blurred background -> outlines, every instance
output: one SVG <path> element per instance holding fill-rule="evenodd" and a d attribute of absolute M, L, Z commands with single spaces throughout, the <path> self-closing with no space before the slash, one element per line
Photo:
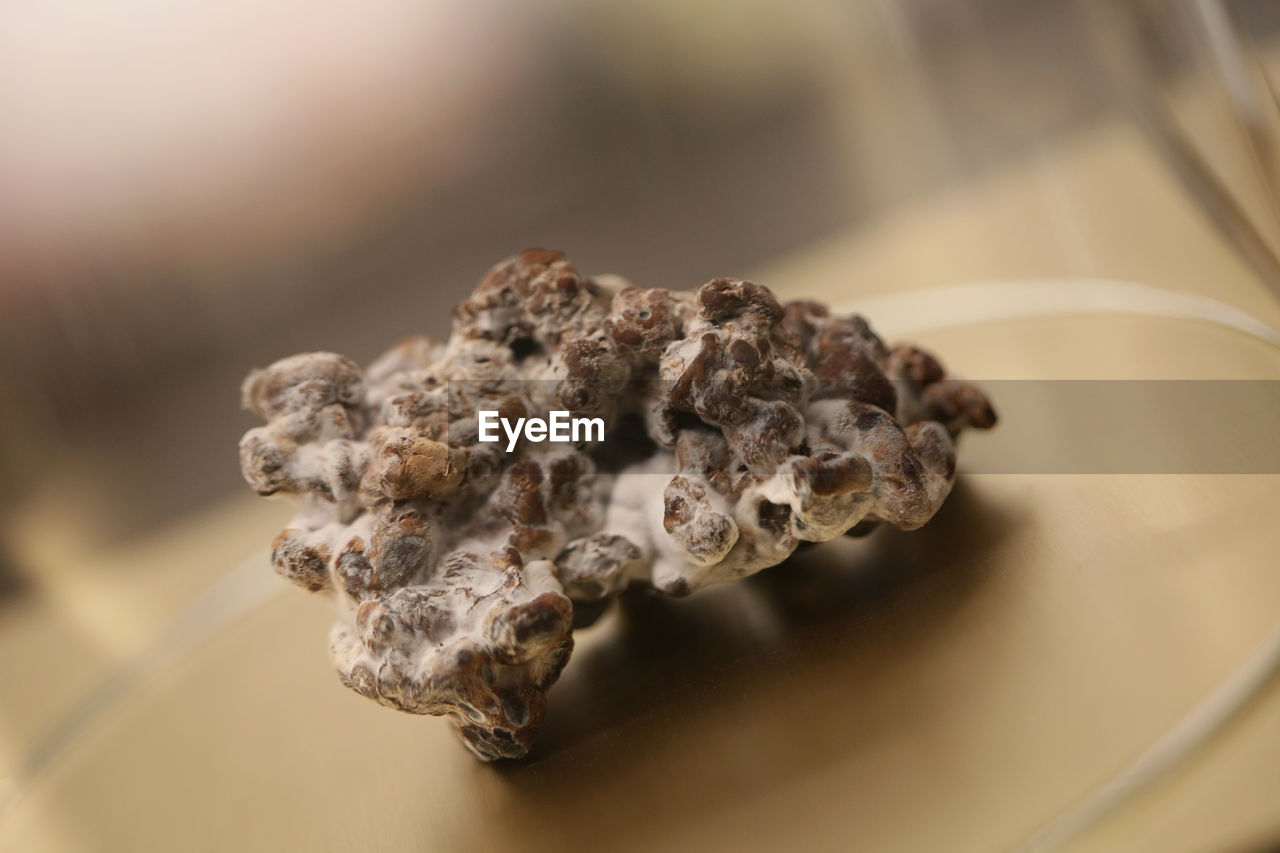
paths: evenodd
<path fill-rule="evenodd" d="M 120 670 L 152 651 L 181 607 L 269 542 L 289 511 L 250 497 L 236 469 L 236 440 L 255 420 L 238 408 L 238 384 L 248 370 L 295 352 L 324 348 L 365 363 L 406 334 L 448 334 L 448 311 L 494 262 L 532 245 L 564 250 L 585 273 L 616 272 L 641 285 L 688 289 L 716 275 L 752 276 L 787 297 L 810 296 L 844 304 L 963 281 L 1117 279 L 1220 302 L 1271 326 L 1280 325 L 1280 136 L 1280 5 L 1266 0 L 1079 2 L 1051 0 L 712 0 L 424 2 L 420 0 L 14 1 L 0 5 L 0 569 L 0 772 L 17 792 L 66 757 L 63 748 L 111 698 Z M 976 378 L 1020 378 L 1010 361 L 1055 377 L 1183 378 L 1277 378 L 1273 351 L 1206 331 L 1142 326 L 1143 341 L 1103 319 L 1091 325 L 1005 329 L 1016 355 L 987 352 L 990 335 L 956 344 L 961 370 Z M 151 849 L 122 816 L 102 835 L 103 776 L 70 794 L 50 786 L 45 810 L 12 818 L 15 849 Z M 1238 645 L 1223 642 L 1198 679 L 1179 681 L 1113 756 L 1139 748 L 1218 677 L 1255 635 L 1242 627 Z M 950 849 L 996 849 L 1064 805 L 1110 765 L 1100 759 L 995 830 Z M 1262 804 L 1193 849 L 1255 843 L 1280 829 L 1280 811 Z M 1244 524 L 1275 505 L 1274 479 L 1214 498 Z M 308 627 L 299 640 L 324 672 L 322 628 Z M 1280 777 L 1255 768 L 1246 785 L 1280 792 Z M 914 843 L 883 829 L 881 849 L 929 849 Z M 1224 602 L 1214 618 L 1260 626 L 1241 615 Z M 245 849 L 242 839 L 215 835 L 210 849 Z M 1034 505 L 1040 492 L 1025 485 L 1010 501 Z M 1258 555 L 1275 555 L 1275 537 L 1254 542 Z M 1038 558 L 1025 549 L 1004 559 L 1025 564 Z M 1072 350 L 1097 350 L 1098 368 Z M 1275 730 L 1264 753 L 1280 760 Z"/>

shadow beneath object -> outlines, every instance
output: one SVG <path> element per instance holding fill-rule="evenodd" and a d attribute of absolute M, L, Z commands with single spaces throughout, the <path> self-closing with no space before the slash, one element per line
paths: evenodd
<path fill-rule="evenodd" d="M 29 579 L 20 572 L 6 544 L 0 540 L 0 606 L 4 606 L 12 600 L 18 598 L 29 589 Z"/>
<path fill-rule="evenodd" d="M 586 631 L 560 683 L 552 689 L 545 726 L 527 759 L 494 765 L 510 792 L 513 820 L 523 808 L 536 809 L 574 797 L 617 803 L 618 786 L 673 807 L 700 808 L 743 795 L 848 752 L 887 728 L 913 724 L 884 705 L 916 700 L 904 687 L 903 678 L 926 679 L 937 674 L 923 664 L 904 677 L 904 668 L 942 643 L 949 618 L 959 612 L 988 575 L 993 548 L 1019 523 L 1015 509 L 985 502 L 962 479 L 934 521 L 917 532 L 883 529 L 864 540 L 843 539 L 799 551 L 788 561 L 739 583 L 716 586 L 679 601 L 654 593 L 629 595 L 594 631 Z M 669 765 L 683 748 L 702 749 L 691 774 Z M 859 697 L 880 690 L 880 711 L 865 708 Z M 663 778 L 663 792 L 646 791 L 649 777 Z M 723 760 L 737 761 L 737 768 L 706 768 Z"/>

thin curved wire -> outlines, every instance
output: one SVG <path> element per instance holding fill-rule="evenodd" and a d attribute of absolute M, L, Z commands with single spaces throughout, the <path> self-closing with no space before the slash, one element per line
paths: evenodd
<path fill-rule="evenodd" d="M 1134 282 L 1084 279 L 1017 282 L 980 282 L 923 290 L 862 301 L 848 307 L 875 317 L 878 328 L 893 336 L 1005 319 L 1093 313 L 1116 313 L 1199 320 L 1230 328 L 1280 348 L 1280 333 L 1246 312 L 1212 298 L 1177 292 Z M 1085 795 L 1060 815 L 1046 822 L 1014 846 L 1014 853 L 1039 853 L 1059 849 L 1122 805 L 1131 796 L 1170 771 L 1221 732 L 1280 676 L 1280 626 L 1278 622 L 1233 673 L 1206 695 L 1174 725 L 1111 779 Z"/>
<path fill-rule="evenodd" d="M 280 592 L 285 586 L 269 568 L 269 555 L 260 551 L 214 582 L 187 602 L 138 654 L 123 662 L 63 715 L 32 744 L 10 777 L 0 779 L 0 821 L 12 811 L 26 788 L 63 755 L 89 727 L 141 685 Z"/>

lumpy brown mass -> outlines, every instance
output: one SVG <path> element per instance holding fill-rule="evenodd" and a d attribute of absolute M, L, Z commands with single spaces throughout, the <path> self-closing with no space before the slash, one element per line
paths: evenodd
<path fill-rule="evenodd" d="M 240 445 L 242 475 L 258 493 L 295 495 L 300 513 L 274 541 L 272 559 L 278 573 L 308 590 L 329 592 L 339 603 L 340 618 L 330 633 L 330 652 L 343 682 L 366 697 L 406 712 L 448 716 L 473 752 L 485 760 L 525 755 L 545 711 L 545 694 L 571 655 L 573 624 L 599 613 L 604 601 L 638 584 L 679 596 L 780 563 L 803 541 L 822 541 L 884 521 L 907 530 L 924 525 L 947 497 L 955 475 L 954 438 L 966 427 L 992 427 L 996 414 L 980 389 L 949 377 L 934 356 L 909 344 L 888 348 L 860 316 L 835 316 L 817 302 L 780 303 L 768 289 L 751 282 L 720 277 L 689 293 L 633 287 L 614 277 L 582 277 L 560 252 L 530 250 L 495 266 L 453 314 L 453 333 L 444 343 L 421 337 L 402 341 L 364 370 L 338 354 L 295 355 L 249 375 L 243 386 L 244 404 L 268 422 L 246 433 Z M 486 409 L 508 419 L 548 416 L 554 409 L 605 421 L 604 441 L 571 443 L 479 441 L 478 413 Z"/>

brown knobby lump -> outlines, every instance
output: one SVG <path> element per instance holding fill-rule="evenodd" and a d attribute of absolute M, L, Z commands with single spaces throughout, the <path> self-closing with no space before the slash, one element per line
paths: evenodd
<path fill-rule="evenodd" d="M 860 316 L 836 316 L 817 302 L 779 302 L 769 290 L 752 282 L 720 277 L 688 293 L 631 286 L 613 276 L 584 277 L 558 252 L 531 249 L 494 267 L 455 312 L 448 341 L 419 337 L 402 341 L 364 370 L 335 353 L 304 353 L 250 374 L 243 387 L 244 404 L 267 421 L 240 442 L 242 473 L 258 493 L 292 495 L 299 514 L 273 543 L 272 563 L 283 578 L 336 599 L 340 616 L 330 635 L 330 652 L 343 682 L 363 695 L 401 711 L 448 716 L 468 747 L 483 760 L 524 756 L 544 715 L 546 695 L 572 652 L 572 628 L 595 619 L 610 599 L 637 585 L 681 596 L 780 563 L 802 543 L 866 533 L 883 521 L 908 530 L 925 524 L 947 496 L 955 476 L 955 438 L 963 429 L 993 427 L 995 412 L 979 388 L 948 376 L 936 357 L 912 345 L 887 347 Z M 495 412 L 510 423 L 559 411 L 604 422 L 604 437 L 557 443 L 528 432 L 482 440 L 481 411 Z"/>

